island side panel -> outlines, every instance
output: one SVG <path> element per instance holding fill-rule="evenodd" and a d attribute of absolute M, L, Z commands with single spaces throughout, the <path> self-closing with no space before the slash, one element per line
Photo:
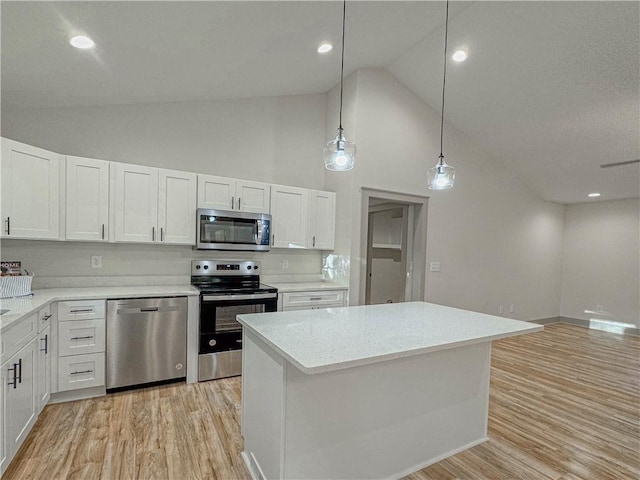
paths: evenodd
<path fill-rule="evenodd" d="M 479 344 L 314 375 L 307 375 L 290 365 L 286 369 L 286 389 L 284 478 L 294 479 L 313 478 L 398 478 L 486 440 L 487 426 L 491 343 Z"/>
<path fill-rule="evenodd" d="M 274 479 L 282 477 L 283 438 L 284 430 L 284 359 L 246 328 L 243 328 L 242 416 L 241 426 L 244 443 L 243 459 L 255 478 L 259 479 L 263 478 Z"/>

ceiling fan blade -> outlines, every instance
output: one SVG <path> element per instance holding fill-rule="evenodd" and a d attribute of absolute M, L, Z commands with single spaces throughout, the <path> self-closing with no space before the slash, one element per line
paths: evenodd
<path fill-rule="evenodd" d="M 640 159 L 636 159 L 638 160 L 632 160 L 602 164 L 599 166 L 602 168 L 607 168 L 631 164 L 640 163 Z"/>

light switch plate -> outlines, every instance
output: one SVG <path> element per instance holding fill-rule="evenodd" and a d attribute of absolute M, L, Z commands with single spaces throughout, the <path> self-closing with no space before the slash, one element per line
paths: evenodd
<path fill-rule="evenodd" d="M 430 271 L 433 272 L 440 272 L 441 270 L 441 266 L 440 262 L 431 262 L 430 265 Z"/>
<path fill-rule="evenodd" d="M 102 256 L 94 255 L 92 255 L 91 258 L 91 268 L 100 269 L 102 268 Z"/>

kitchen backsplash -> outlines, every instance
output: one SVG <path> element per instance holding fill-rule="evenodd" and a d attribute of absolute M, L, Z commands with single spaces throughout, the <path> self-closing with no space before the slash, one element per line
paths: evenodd
<path fill-rule="evenodd" d="M 261 278 L 262 282 L 319 281 L 322 277 L 322 255 L 321 251 L 276 249 L 266 253 L 252 252 L 199 251 L 187 246 L 124 244 L 105 244 L 99 243 L 14 240 L 2 240 L 0 247 L 1 260 L 22 261 L 22 267 L 34 274 L 33 288 L 77 287 L 84 286 L 189 284 L 190 278 L 190 262 L 195 259 L 246 259 L 263 261 Z M 102 268 L 92 268 L 91 256 L 100 256 Z"/>

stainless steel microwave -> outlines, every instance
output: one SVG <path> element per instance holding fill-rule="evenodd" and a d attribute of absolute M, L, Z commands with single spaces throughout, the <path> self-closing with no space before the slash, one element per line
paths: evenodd
<path fill-rule="evenodd" d="M 271 215 L 230 211 L 203 209 L 197 209 L 197 249 L 208 250 L 233 250 L 256 251 L 270 251 Z"/>

